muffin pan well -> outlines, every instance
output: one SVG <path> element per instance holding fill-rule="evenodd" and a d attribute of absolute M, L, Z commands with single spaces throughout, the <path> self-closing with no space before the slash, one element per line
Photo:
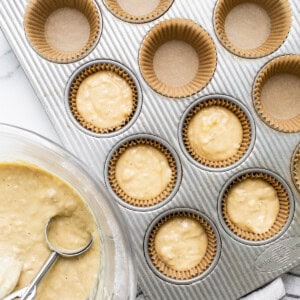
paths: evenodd
<path fill-rule="evenodd" d="M 150 266 L 157 275 L 168 282 L 179 284 L 189 284 L 207 276 L 213 269 L 216 265 L 220 255 L 221 249 L 221 243 L 218 231 L 214 224 L 205 216 L 196 210 L 180 208 L 176 208 L 160 215 L 154 220 L 148 229 L 145 238 L 144 245 L 146 258 Z M 183 222 L 182 226 L 185 226 L 184 221 L 186 219 L 193 220 L 199 223 L 204 230 L 207 240 L 207 248 L 205 254 L 198 264 L 191 269 L 183 270 L 177 270 L 167 265 L 159 256 L 156 250 L 156 237 L 159 230 L 170 221 L 171 221 L 177 218 L 182 218 Z M 182 234 L 186 235 L 186 242 L 188 242 L 194 237 L 183 230 Z M 174 245 L 175 251 L 178 250 Z M 196 251 L 192 254 L 196 255 Z"/>
<path fill-rule="evenodd" d="M 268 87 L 268 81 L 281 74 L 291 73 L 289 70 L 298 68 L 298 55 L 300 48 L 298 33 L 300 29 L 298 0 L 262 1 L 283 7 L 276 10 L 277 18 L 280 14 L 286 22 L 278 22 L 271 28 L 274 44 L 257 49 L 246 55 L 238 51 L 227 51 L 216 27 L 217 5 L 243 2 L 234 0 L 192 1 L 175 0 L 162 14 L 154 15 L 158 19 L 127 20 L 108 9 L 108 0 L 82 0 L 79 5 L 96 7 L 99 19 L 97 36 L 89 49 L 62 60 L 49 57 L 39 51 L 28 34 L 28 8 L 40 0 L 1 0 L 0 5 L 0 25 L 22 65 L 66 148 L 74 152 L 93 170 L 99 175 L 99 181 L 104 181 L 111 195 L 111 201 L 116 201 L 127 220 L 138 264 L 137 268 L 140 287 L 149 299 L 187 299 L 198 299 L 200 294 L 203 299 L 236 299 L 267 283 L 300 263 L 300 258 L 281 252 L 282 247 L 292 250 L 300 234 L 300 212 L 297 208 L 300 196 L 297 186 L 294 165 L 299 155 L 293 155 L 300 141 L 297 125 L 297 116 L 283 120 L 284 128 L 262 116 L 271 112 L 265 104 L 261 91 L 266 87 L 272 91 L 272 84 Z M 253 168 L 276 179 L 282 195 L 286 195 L 286 214 L 281 214 L 281 220 L 269 236 L 259 239 L 236 234 L 223 217 L 220 207 L 225 189 L 232 181 Z M 194 214 L 207 221 L 215 234 L 216 248 L 211 248 L 208 263 L 181 278 L 166 268 L 157 259 L 151 247 L 151 233 L 157 224 L 166 217 L 187 212 Z M 225 106 L 240 120 L 244 132 L 242 146 L 238 155 L 228 161 L 218 164 L 193 158 L 184 144 L 182 125 L 191 111 L 199 108 L 202 103 L 211 103 Z M 174 175 L 168 188 L 162 196 L 146 204 L 126 196 L 117 186 L 114 177 L 114 167 L 118 153 L 138 141 L 160 145 L 167 156 Z M 75 103 L 77 90 L 81 81 L 102 68 L 113 71 L 128 82 L 136 99 L 133 111 L 129 118 L 118 127 L 101 130 L 87 124 L 77 113 Z M 64 3 L 80 3 L 72 0 L 52 1 Z M 277 264 L 279 255 L 287 263 Z M 296 81 L 298 74 L 292 73 L 292 82 Z M 283 76 L 279 81 L 290 80 L 290 76 Z M 259 1 L 242 1 L 257 5 Z M 292 91 L 283 87 L 282 92 Z M 220 288 L 214 287 L 218 281 Z"/>
<path fill-rule="evenodd" d="M 293 156 L 291 162 L 291 170 L 292 178 L 296 187 L 300 193 L 300 143 L 296 148 L 293 154 Z"/>
<path fill-rule="evenodd" d="M 214 44 L 210 36 L 204 29 L 194 22 L 184 19 L 172 19 L 161 22 L 157 25 L 148 33 L 143 41 L 139 54 L 139 63 L 142 75 L 147 82 L 155 91 L 167 97 L 180 98 L 191 96 L 205 87 L 211 79 L 214 73 L 217 62 L 216 52 Z"/>
<path fill-rule="evenodd" d="M 256 58 L 265 56 L 273 52 L 280 47 L 287 37 L 290 30 L 292 17 L 290 5 L 288 0 L 280 0 L 276 1 L 270 0 L 219 0 L 216 6 L 214 19 L 216 32 L 222 44 L 230 51 L 234 54 L 242 57 L 251 58 Z"/>
<path fill-rule="evenodd" d="M 221 95 L 212 95 L 207 97 L 201 98 L 192 104 L 185 112 L 181 120 L 179 128 L 179 139 L 183 151 L 191 161 L 193 163 L 206 170 L 217 171 L 223 171 L 234 167 L 248 156 L 253 148 L 255 141 L 255 126 L 253 118 L 247 108 L 242 105 L 239 101 L 227 96 Z M 197 152 L 189 139 L 189 130 L 191 123 L 195 116 L 209 108 L 220 108 L 225 109 L 233 114 L 240 123 L 242 130 L 241 142 L 233 155 L 225 159 L 216 159 L 208 158 Z M 226 129 L 226 127 L 233 121 L 229 119 L 225 125 L 221 120 L 220 124 L 216 124 L 216 120 L 212 117 L 209 121 L 209 115 L 203 117 L 203 126 L 202 130 L 208 130 L 207 135 L 204 139 L 205 146 L 211 150 L 209 143 L 206 139 L 209 139 L 213 146 L 216 153 L 208 153 L 212 155 L 221 155 L 228 148 L 221 143 L 227 143 L 227 138 L 224 139 L 226 140 L 218 141 L 223 137 L 211 128 L 217 125 L 218 130 Z M 233 130 L 236 128 L 232 128 L 229 130 Z"/>
<path fill-rule="evenodd" d="M 102 19 L 99 8 L 93 0 L 80 1 L 72 0 L 31 0 L 27 7 L 24 19 L 24 28 L 29 41 L 38 54 L 51 61 L 61 63 L 66 63 L 78 60 L 89 54 L 96 45 L 101 35 Z"/>
<path fill-rule="evenodd" d="M 140 84 L 133 72 L 123 65 L 115 61 L 109 60 L 96 60 L 90 62 L 76 70 L 68 83 L 65 96 L 66 100 L 66 108 L 70 117 L 80 129 L 89 134 L 99 137 L 106 137 L 116 135 L 128 129 L 134 122 L 137 118 L 142 107 L 142 93 Z M 82 91 L 81 95 L 86 96 L 90 102 L 85 112 L 90 116 L 88 121 L 80 111 L 78 105 L 78 99 L 79 91 L 82 85 L 86 80 L 97 74 L 108 74 L 117 76 L 114 81 L 109 82 L 109 76 L 105 77 L 101 82 L 101 87 L 98 91 L 95 83 L 97 79 L 92 78 L 88 85 L 87 91 Z M 107 92 L 112 90 L 115 98 L 129 97 L 124 94 L 124 89 L 130 89 L 130 95 L 128 100 L 132 103 L 130 109 L 119 106 L 119 102 L 123 99 L 118 99 L 113 102 Z M 102 104 L 98 106 L 95 103 L 97 97 L 101 97 Z M 102 114 L 98 114 L 102 107 L 104 111 Z M 101 124 L 112 124 L 109 126 L 104 126 Z"/>
<path fill-rule="evenodd" d="M 181 168 L 181 164 L 177 153 L 169 144 L 162 139 L 156 136 L 147 134 L 137 134 L 129 137 L 119 143 L 113 148 L 106 161 L 104 178 L 108 187 L 122 205 L 126 204 L 133 209 L 142 210 L 153 209 L 164 204 L 172 199 L 175 195 L 180 185 L 182 173 Z M 123 185 L 130 185 L 130 191 L 137 195 L 128 194 L 118 179 L 118 163 L 127 150 L 132 150 L 124 164 L 123 168 L 125 169 L 122 173 L 124 180 Z M 162 185 L 164 170 L 169 170 L 168 180 L 164 185 L 159 193 L 153 193 L 154 185 L 158 188 Z M 135 188 L 137 184 L 146 185 L 145 189 L 146 193 L 141 196 L 140 190 Z M 148 166 L 147 172 L 143 172 L 143 166 L 149 163 L 153 163 L 153 166 Z M 128 160 L 136 155 L 136 165 L 130 160 Z M 158 184 L 152 180 L 156 172 L 156 174 Z M 144 150 L 150 150 L 149 153 L 145 153 Z M 139 151 L 140 146 L 144 151 Z M 148 182 L 150 178 L 152 181 Z"/>
<path fill-rule="evenodd" d="M 264 66 L 257 76 L 253 90 L 253 100 L 255 108 L 262 119 L 266 123 L 271 127 L 282 132 L 300 132 L 300 60 L 300 55 L 286 55 L 275 58 Z"/>
<path fill-rule="evenodd" d="M 224 187 L 219 197 L 218 207 L 219 211 L 219 216 L 223 225 L 228 233 L 235 236 L 239 241 L 242 241 L 251 245 L 257 245 L 268 242 L 275 239 L 280 235 L 284 233 L 293 217 L 294 213 L 294 200 L 289 188 L 282 178 L 281 178 L 276 174 L 267 170 L 261 169 L 251 169 L 243 171 L 230 180 Z M 279 210 L 275 221 L 270 229 L 263 233 L 256 233 L 249 230 L 241 229 L 231 220 L 228 212 L 227 203 L 229 195 L 233 188 L 238 184 L 244 182 L 248 179 L 261 180 L 269 184 L 276 192 L 279 203 Z M 255 212 L 255 203 L 254 205 L 255 198 L 252 198 L 252 203 L 249 202 L 249 206 L 253 209 L 252 213 Z M 241 202 L 244 200 L 243 195 L 241 195 Z"/>

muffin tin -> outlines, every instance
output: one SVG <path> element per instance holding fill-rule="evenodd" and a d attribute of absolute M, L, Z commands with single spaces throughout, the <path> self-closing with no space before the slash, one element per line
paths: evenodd
<path fill-rule="evenodd" d="M 82 159 L 105 181 L 110 192 L 112 201 L 118 201 L 121 211 L 127 220 L 138 263 L 139 284 L 148 299 L 198 299 L 200 294 L 203 299 L 236 299 L 265 284 L 300 263 L 300 258 L 296 251 L 300 235 L 300 212 L 297 206 L 300 196 L 293 181 L 297 184 L 298 177 L 293 179 L 294 169 L 293 156 L 298 162 L 297 146 L 300 142 L 298 121 L 293 122 L 292 130 L 284 130 L 271 124 L 262 114 L 257 103 L 259 74 L 272 60 L 300 52 L 300 42 L 298 37 L 300 13 L 295 0 L 288 1 L 292 10 L 291 27 L 287 37 L 267 52 L 242 58 L 233 50 L 228 51 L 219 40 L 220 36 L 215 19 L 218 0 L 201 3 L 195 0 L 188 2 L 181 0 L 169 1 L 165 13 L 161 12 L 150 17 L 129 19 L 124 16 L 114 17 L 118 13 L 109 10 L 108 1 L 94 0 L 100 17 L 97 43 L 83 54 L 69 60 L 46 59 L 33 44 L 25 29 L 27 22 L 25 17 L 28 0 L 1 0 L 0 5 L 0 25 L 46 110 L 64 145 Z M 147 140 L 154 140 L 164 145 L 175 158 L 177 169 L 177 178 L 172 191 L 162 202 L 145 207 L 136 206 L 132 203 L 127 203 L 118 197 L 110 185 L 108 167 L 112 154 L 126 141 L 133 141 L 141 136 Z M 231 232 L 222 214 L 222 196 L 231 182 L 241 175 L 254 170 L 258 174 L 270 174 L 282 184 L 288 196 L 289 206 L 288 215 L 279 233 L 258 243 L 246 242 Z M 75 119 L 70 106 L 70 92 L 74 78 L 87 66 L 94 66 L 99 60 L 126 71 L 136 88 L 137 104 L 134 115 L 123 127 L 107 132 L 95 132 L 89 128 L 85 128 Z M 239 159 L 225 166 L 207 166 L 194 160 L 186 150 L 181 136 L 185 117 L 195 103 L 203 103 L 208 99 L 221 99 L 223 103 L 230 100 L 241 109 L 249 120 L 250 143 Z M 171 89 L 163 90 L 148 77 L 149 62 L 143 68 L 143 51 L 153 30 L 165 24 L 172 24 L 178 29 L 179 24 L 189 24 L 205 33 L 211 53 L 205 80 L 184 91 L 178 90 L 173 94 Z M 148 252 L 152 229 L 164 218 L 172 213 L 177 214 L 192 213 L 206 220 L 215 232 L 216 240 L 216 255 L 211 265 L 201 274 L 187 280 L 166 276 L 155 267 Z M 286 5 L 287 1 L 274 1 Z M 282 28 L 286 35 L 289 29 Z M 171 99 L 161 95 L 176 97 Z M 59 0 L 60 4 L 69 1 Z M 257 56 L 262 58 L 251 59 Z"/>

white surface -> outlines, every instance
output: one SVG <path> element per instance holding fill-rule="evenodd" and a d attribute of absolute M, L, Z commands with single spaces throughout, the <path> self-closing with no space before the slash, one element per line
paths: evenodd
<path fill-rule="evenodd" d="M 0 30 L 0 123 L 6 123 L 19 126 L 31 130 L 57 142 L 60 142 L 48 118 L 36 96 L 31 86 L 12 51 Z"/>

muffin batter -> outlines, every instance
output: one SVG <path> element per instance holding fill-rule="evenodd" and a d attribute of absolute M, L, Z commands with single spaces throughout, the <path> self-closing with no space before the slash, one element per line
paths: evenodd
<path fill-rule="evenodd" d="M 171 168 L 165 155 L 153 146 L 143 145 L 138 145 L 127 149 L 121 156 L 118 161 L 116 167 L 116 178 L 119 185 L 125 193 L 133 198 L 141 200 L 149 200 L 158 196 L 166 189 L 171 180 L 172 172 Z"/>
<path fill-rule="evenodd" d="M 77 107 L 79 112 L 86 122 L 88 122 L 101 129 L 104 129 L 121 126 L 131 114 L 133 109 L 133 97 L 131 88 L 125 79 L 122 78 L 113 72 L 109 71 L 100 71 L 86 78 L 80 85 L 77 95 Z"/>
<path fill-rule="evenodd" d="M 4 298 L 4 297 L 12 292 L 17 284 L 22 270 L 22 263 L 15 259 L 9 256 L 0 256 L 0 299 Z"/>
<path fill-rule="evenodd" d="M 192 119 L 188 127 L 188 139 L 193 150 L 200 156 L 213 161 L 218 161 L 225 160 L 235 155 L 238 151 L 241 145 L 243 136 L 243 131 L 241 123 L 235 114 L 225 108 L 216 106 L 217 107 L 211 107 L 205 108 L 198 112 Z"/>
<path fill-rule="evenodd" d="M 90 27 L 89 22 L 85 15 L 78 10 L 73 8 L 66 7 L 59 9 L 55 10 L 48 18 L 45 25 L 45 37 L 49 45 L 53 48 L 59 51 L 64 52 L 72 52 L 81 50 L 87 43 L 89 39 L 90 35 Z"/>
<path fill-rule="evenodd" d="M 185 217 L 177 217 L 168 221 L 161 226 L 158 231 L 155 238 L 155 249 L 160 259 L 168 266 L 173 269 L 180 271 L 189 270 L 199 264 L 205 255 L 208 244 L 208 238 L 204 228 L 199 222 L 191 218 Z"/>
<path fill-rule="evenodd" d="M 269 183 L 261 179 L 246 179 L 233 187 L 229 193 L 227 201 L 227 210 L 230 220 L 238 227 L 246 231 L 261 234 L 267 232 L 273 225 L 277 217 L 279 210 L 279 202 L 276 191 Z"/>
<path fill-rule="evenodd" d="M 0 243 L 0 258 L 5 259 L 8 266 L 13 264 L 20 265 L 21 273 L 14 291 L 26 286 L 32 281 L 50 254 L 44 236 L 44 229 L 47 222 L 51 217 L 59 215 L 67 218 L 72 228 L 76 228 L 76 240 L 73 233 L 64 236 L 65 243 L 71 246 L 81 246 L 85 244 L 87 232 L 91 232 L 94 237 L 94 242 L 90 250 L 83 255 L 75 258 L 60 258 L 38 286 L 36 299 L 46 300 L 61 299 L 86 299 L 95 286 L 99 269 L 100 251 L 99 237 L 95 222 L 89 210 L 75 190 L 58 178 L 36 167 L 28 165 L 15 163 L 6 163 L 0 165 Z M 62 225 L 59 230 L 64 230 Z M 0 269 L 4 267 L 1 263 Z"/>

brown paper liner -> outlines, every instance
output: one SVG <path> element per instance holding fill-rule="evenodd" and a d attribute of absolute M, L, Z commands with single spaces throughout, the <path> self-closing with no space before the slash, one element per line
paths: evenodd
<path fill-rule="evenodd" d="M 184 212 L 178 212 L 172 213 L 164 217 L 155 225 L 150 234 L 148 242 L 148 250 L 149 256 L 153 264 L 160 272 L 166 276 L 176 280 L 186 280 L 191 279 L 200 275 L 209 268 L 213 261 L 216 255 L 217 251 L 217 241 L 215 233 L 213 229 L 208 222 L 199 215 L 195 213 L 182 211 Z M 155 249 L 155 241 L 156 235 L 160 227 L 164 225 L 168 221 L 176 217 L 185 217 L 193 219 L 199 222 L 204 228 L 208 238 L 208 246 L 205 255 L 201 261 L 198 265 L 189 270 L 181 271 L 176 270 L 167 266 L 163 260 L 159 257 Z"/>
<path fill-rule="evenodd" d="M 229 229 L 236 235 L 243 239 L 251 241 L 263 241 L 271 238 L 280 232 L 284 226 L 288 219 L 290 211 L 290 206 L 289 197 L 287 192 L 283 185 L 276 179 L 272 176 L 268 174 L 256 172 L 254 172 L 243 175 L 232 182 L 225 192 L 223 196 L 222 205 L 222 214 L 225 222 Z M 227 207 L 226 202 L 228 198 L 229 193 L 231 189 L 236 184 L 248 179 L 248 178 L 261 179 L 265 181 L 271 185 L 276 190 L 280 205 L 278 215 L 273 225 L 267 232 L 260 234 L 255 233 L 246 231 L 240 228 L 233 223 L 230 219 L 227 211 Z"/>
<path fill-rule="evenodd" d="M 179 98 L 188 97 L 198 92 L 206 86 L 213 76 L 217 62 L 217 56 L 215 47 L 213 41 L 208 33 L 200 26 L 191 20 L 181 19 L 171 19 L 162 22 L 155 26 L 146 36 L 141 47 L 139 57 L 139 63 L 142 74 L 144 78 L 148 83 L 152 89 L 164 96 L 175 98 Z M 199 60 L 199 66 L 198 73 L 192 81 L 181 87 L 171 87 L 165 84 L 158 79 L 154 71 L 153 62 L 154 56 L 159 47 L 165 43 L 172 40 L 181 40 L 191 45 L 195 49 L 198 54 Z"/>
<path fill-rule="evenodd" d="M 138 103 L 138 91 L 135 83 L 131 76 L 123 69 L 117 65 L 106 63 L 97 63 L 87 67 L 76 76 L 71 85 L 69 93 L 69 103 L 70 109 L 73 115 L 78 122 L 86 129 L 94 133 L 101 134 L 105 134 L 117 131 L 123 127 L 128 124 L 133 117 L 137 109 Z M 132 91 L 133 99 L 133 109 L 131 113 L 120 125 L 109 128 L 99 128 L 93 124 L 85 120 L 83 116 L 79 112 L 77 106 L 77 96 L 78 90 L 81 84 L 86 78 L 95 73 L 100 71 L 107 71 L 114 72 L 126 81 L 130 87 Z"/>
<path fill-rule="evenodd" d="M 34 49 L 43 57 L 51 61 L 61 63 L 69 63 L 83 58 L 95 45 L 100 35 L 100 15 L 96 5 L 93 0 L 87 0 L 83 1 L 75 0 L 31 0 L 28 5 L 26 11 L 24 23 L 25 31 L 28 38 Z M 70 52 L 62 52 L 51 47 L 46 40 L 44 29 L 48 17 L 56 10 L 65 7 L 74 8 L 84 14 L 88 20 L 90 25 L 90 36 L 87 43 L 80 51 Z"/>
<path fill-rule="evenodd" d="M 108 177 L 110 185 L 112 189 L 119 198 L 128 204 L 137 207 L 149 207 L 160 203 L 169 197 L 175 187 L 177 179 L 177 168 L 176 161 L 172 154 L 165 146 L 154 140 L 145 138 L 140 138 L 126 142 L 121 146 L 115 152 L 112 156 L 108 168 Z M 146 200 L 142 200 L 131 197 L 125 193 L 121 187 L 120 187 L 116 178 L 116 166 L 118 161 L 120 157 L 128 148 L 133 147 L 138 145 L 146 145 L 154 147 L 160 151 L 165 155 L 167 159 L 172 172 L 171 178 L 169 183 L 165 190 L 161 194 L 154 198 Z"/>
<path fill-rule="evenodd" d="M 160 17 L 167 12 L 167 11 L 171 6 L 173 4 L 174 0 L 160 0 L 159 4 L 155 10 L 148 14 L 147 14 L 140 16 L 133 15 L 128 13 L 121 8 L 117 0 L 105 0 L 104 2 L 109 10 L 113 13 L 112 14 L 124 21 L 132 23 L 144 23 L 152 21 Z"/>
<path fill-rule="evenodd" d="M 182 130 L 183 130 L 183 142 L 185 147 L 188 152 L 193 158 L 197 162 L 207 167 L 214 168 L 222 168 L 227 167 L 239 161 L 246 153 L 251 143 L 252 135 L 252 131 L 250 122 L 247 116 L 243 110 L 237 105 L 230 101 L 223 99 L 211 99 L 198 103 L 200 104 L 193 108 L 187 116 L 184 122 Z M 201 156 L 195 152 L 190 143 L 188 136 L 188 131 L 189 125 L 194 116 L 195 116 L 201 109 L 216 106 L 222 107 L 227 109 L 236 115 L 240 121 L 242 126 L 243 131 L 243 135 L 242 142 L 240 147 L 235 155 L 225 160 L 217 161 L 213 161 Z"/>
<path fill-rule="evenodd" d="M 295 185 L 299 192 L 300 192 L 300 143 L 297 148 L 293 157 L 292 166 L 292 174 L 293 180 L 295 184 Z"/>
<path fill-rule="evenodd" d="M 234 54 L 242 57 L 251 58 L 256 58 L 265 56 L 275 51 L 281 46 L 288 36 L 291 27 L 292 17 L 291 8 L 288 0 L 280 0 L 276 1 L 272 0 L 219 0 L 215 12 L 215 28 L 217 35 L 224 47 Z M 225 29 L 225 21 L 228 14 L 233 8 L 242 3 L 253 3 L 262 6 L 268 14 L 271 20 L 271 32 L 266 42 L 262 45 L 254 49 L 242 49 L 231 43 L 226 34 Z"/>
<path fill-rule="evenodd" d="M 297 116 L 291 119 L 278 119 L 274 117 L 265 110 L 261 101 L 261 95 L 264 84 L 273 76 L 282 73 L 288 73 L 300 77 L 300 55 L 285 55 L 274 59 L 267 64 L 260 72 L 258 76 L 254 85 L 253 94 L 253 100 L 256 111 L 264 122 L 271 127 L 276 130 L 289 133 L 298 132 L 300 131 L 300 115 Z"/>

